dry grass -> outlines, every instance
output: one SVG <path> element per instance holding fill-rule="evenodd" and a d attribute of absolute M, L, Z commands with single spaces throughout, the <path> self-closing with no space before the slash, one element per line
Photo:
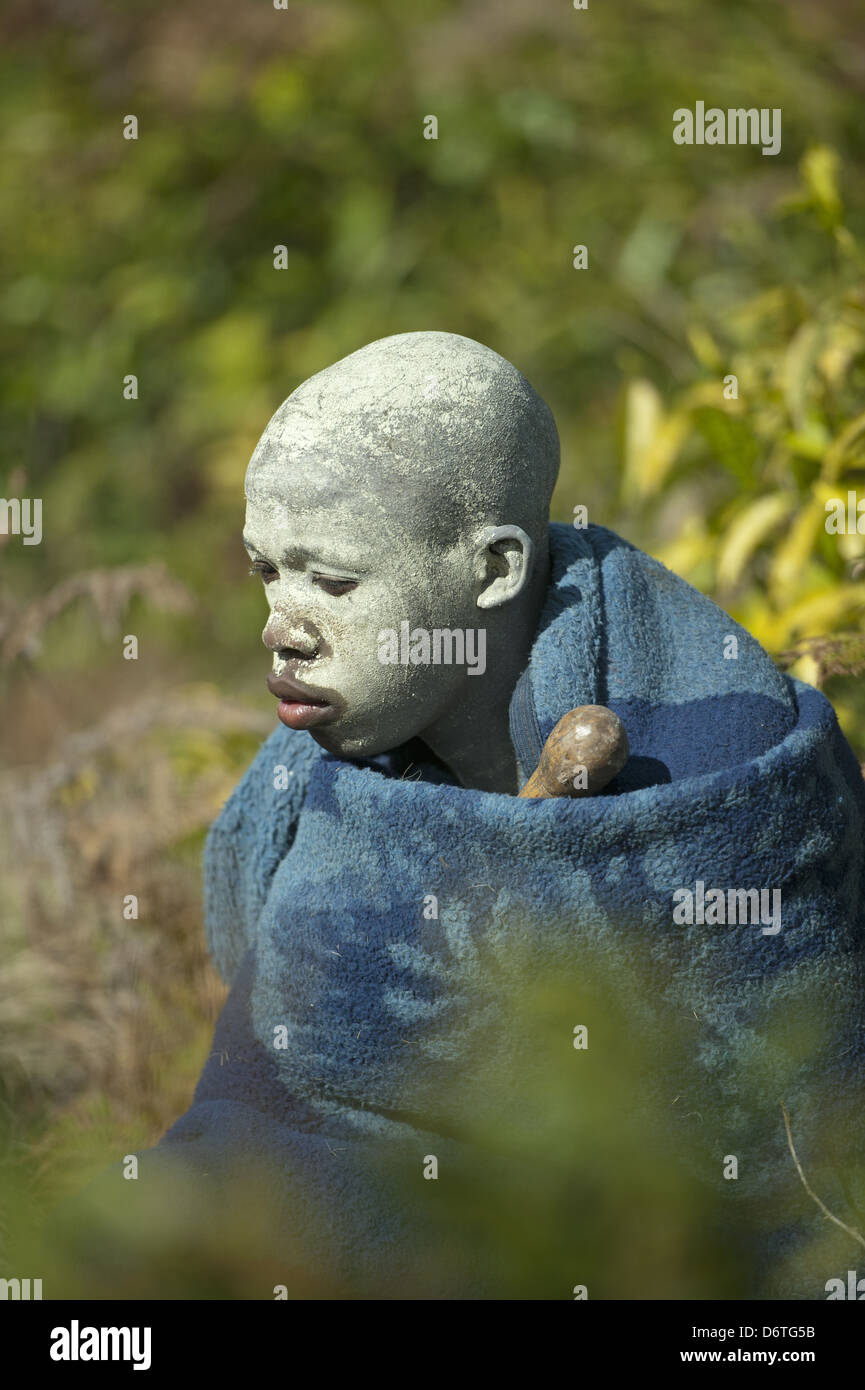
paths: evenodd
<path fill-rule="evenodd" d="M 858 676 L 865 673 L 865 633 L 849 632 L 830 636 L 816 636 L 803 639 L 797 646 L 780 654 L 778 661 L 785 667 L 789 667 L 805 655 L 812 658 L 816 666 L 815 685 L 820 689 L 830 676 Z"/>
<path fill-rule="evenodd" d="M 93 570 L 70 576 L 41 597 L 26 604 L 19 604 L 8 594 L 3 594 L 0 609 L 0 665 L 10 665 L 20 657 L 34 657 L 40 650 L 44 631 L 51 621 L 79 599 L 89 600 L 102 633 L 107 639 L 118 630 L 121 619 L 133 597 L 143 597 L 165 613 L 188 614 L 195 611 L 196 601 L 184 585 L 171 575 L 163 563 L 157 561 L 141 566 L 128 566 Z"/>
<path fill-rule="evenodd" d="M 3 986 L 0 996 L 0 1074 L 10 1127 L 6 1158 L 22 1157 L 52 1193 L 74 1180 L 70 1158 L 100 1154 L 103 1165 L 119 1154 L 154 1142 L 189 1103 L 226 990 L 207 958 L 201 913 L 200 850 L 206 829 L 271 723 L 270 718 L 195 687 L 112 711 L 90 730 L 65 739 L 62 757 L 38 768 L 6 772 L 0 780 L 0 873 L 4 885 Z M 124 918 L 124 899 L 132 893 L 138 897 L 138 920 Z"/>

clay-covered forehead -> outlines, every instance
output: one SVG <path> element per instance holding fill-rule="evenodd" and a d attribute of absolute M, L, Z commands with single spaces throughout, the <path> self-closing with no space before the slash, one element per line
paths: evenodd
<path fill-rule="evenodd" d="M 257 447 L 247 468 L 244 489 L 247 500 L 263 507 L 273 506 L 297 510 L 312 507 L 340 512 L 349 509 L 356 513 L 398 515 L 413 507 L 434 504 L 436 497 L 435 474 L 423 467 L 421 460 L 407 460 L 404 465 L 389 454 L 365 457 L 360 452 L 342 453 L 333 440 L 323 435 L 308 443 L 295 439 L 284 445 Z"/>
<path fill-rule="evenodd" d="M 285 459 L 277 456 L 250 463 L 246 481 L 247 514 L 246 533 L 260 547 L 284 544 L 285 535 L 304 535 L 322 551 L 338 540 L 340 553 L 377 554 L 386 548 L 424 549 L 430 543 L 451 545 L 459 536 L 465 519 L 443 505 L 441 490 L 419 475 L 406 475 L 385 465 L 367 470 L 356 466 L 347 467 L 324 452 L 310 455 Z"/>
<path fill-rule="evenodd" d="M 314 515 L 321 530 L 362 535 L 375 544 L 384 539 L 393 544 L 416 546 L 432 541 L 448 547 L 469 536 L 489 520 L 483 489 L 455 487 L 459 471 L 458 454 L 449 459 L 446 476 L 439 456 L 428 454 L 416 439 L 404 450 L 379 440 L 366 444 L 344 438 L 344 431 L 323 428 L 313 436 L 292 429 L 288 419 L 275 430 L 266 432 L 248 466 L 244 487 L 248 504 L 261 519 L 279 526 L 286 518 L 295 522 Z"/>
<path fill-rule="evenodd" d="M 370 513 L 355 518 L 352 525 L 340 525 L 331 510 L 308 506 L 300 510 L 262 507 L 251 500 L 247 505 L 242 541 L 252 556 L 266 560 L 278 568 L 297 569 L 322 568 L 359 577 L 398 569 L 406 565 L 420 572 L 435 564 L 436 548 L 419 541 L 415 543 L 399 522 Z"/>
<path fill-rule="evenodd" d="M 447 411 L 424 411 L 411 404 L 396 405 L 355 393 L 332 393 L 325 409 L 312 413 L 304 407 L 303 387 L 276 412 L 253 453 L 246 477 L 246 495 L 293 494 L 297 483 L 336 504 L 345 499 L 382 505 L 396 513 L 412 506 L 440 506 L 445 492 L 454 504 L 454 492 L 470 497 L 484 492 L 482 469 L 473 466 L 479 450 L 471 442 L 471 420 L 465 420 L 461 429 Z"/>
<path fill-rule="evenodd" d="M 369 345 L 305 381 L 275 412 L 255 450 L 247 470 L 246 491 L 250 500 L 276 500 L 294 509 L 308 498 L 338 514 L 351 510 L 368 521 L 388 518 L 451 543 L 477 526 L 515 522 L 533 532 L 543 526 L 558 463 L 558 441 L 550 412 L 518 370 L 488 348 L 457 335 L 433 332 L 398 335 Z"/>

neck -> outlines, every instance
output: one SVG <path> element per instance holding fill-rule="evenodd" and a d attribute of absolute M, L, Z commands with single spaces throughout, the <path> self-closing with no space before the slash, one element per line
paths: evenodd
<path fill-rule="evenodd" d="M 487 627 L 487 678 L 466 676 L 464 697 L 458 706 L 425 730 L 420 737 L 465 788 L 514 795 L 520 790 L 519 771 L 510 735 L 509 706 L 517 682 L 528 663 L 546 593 L 550 562 L 545 558 L 532 590 L 523 596 L 525 600 L 518 614 L 499 609 L 500 624 Z"/>

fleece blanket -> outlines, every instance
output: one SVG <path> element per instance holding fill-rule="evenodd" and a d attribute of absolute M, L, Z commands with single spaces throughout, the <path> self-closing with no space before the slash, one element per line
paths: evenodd
<path fill-rule="evenodd" d="M 486 1099 L 463 1081 L 489 1046 L 525 1046 L 500 1016 L 505 995 L 490 986 L 509 951 L 524 970 L 566 975 L 607 957 L 624 983 L 624 1010 L 652 1053 L 662 1029 L 696 1019 L 686 1056 L 647 1072 L 639 1103 L 658 1104 L 689 1169 L 719 1193 L 733 1192 L 746 1229 L 740 1250 L 755 1268 L 754 1296 L 822 1297 L 839 1252 L 812 1265 L 784 1262 L 828 1224 L 804 1190 L 792 1159 L 781 1103 L 790 1117 L 797 1158 L 828 1208 L 855 1228 L 859 1195 L 823 1150 L 829 1128 L 848 1158 L 863 1138 L 856 1097 L 865 1051 L 865 789 L 857 762 L 823 694 L 779 671 L 754 639 L 717 606 L 641 551 L 603 527 L 550 526 L 550 586 L 531 657 L 511 701 L 511 738 L 527 777 L 553 724 L 575 704 L 606 704 L 624 719 L 632 753 L 625 768 L 601 796 L 546 802 L 462 789 L 415 743 L 365 761 L 345 761 L 321 751 L 308 734 L 276 727 L 209 832 L 205 853 L 206 930 L 213 958 L 231 988 L 194 1101 L 154 1151 L 228 1185 L 246 1165 L 270 1173 L 274 1215 L 309 1258 L 362 1280 L 416 1273 L 431 1189 L 430 1158 L 443 1167 Z M 486 1273 L 460 1267 L 442 1275 L 443 1296 L 484 1296 Z M 752 1217 L 783 1188 L 792 1204 L 768 1224 Z M 834 1226 L 851 1267 L 858 1247 Z M 531 1129 L 532 1095 L 519 1098 Z"/>

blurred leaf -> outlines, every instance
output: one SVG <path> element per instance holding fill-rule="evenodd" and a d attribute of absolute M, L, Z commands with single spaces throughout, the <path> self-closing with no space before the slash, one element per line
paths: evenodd
<path fill-rule="evenodd" d="M 652 383 L 644 379 L 635 379 L 625 385 L 623 412 L 623 449 L 624 463 L 621 489 L 623 497 L 640 494 L 643 462 L 650 447 L 655 438 L 663 416 L 663 404 L 659 393 Z"/>
<path fill-rule="evenodd" d="M 808 633 L 833 631 L 852 614 L 865 607 L 865 584 L 845 584 L 808 595 L 790 606 L 785 613 L 785 625 L 791 641 Z"/>
<path fill-rule="evenodd" d="M 797 500 L 795 494 L 788 492 L 779 492 L 759 498 L 736 515 L 720 542 L 717 563 L 717 580 L 720 588 L 734 586 L 739 580 L 747 564 L 758 547 L 793 512 Z"/>
<path fill-rule="evenodd" d="M 720 408 L 703 406 L 693 412 L 694 422 L 709 444 L 713 454 L 736 478 L 745 487 L 753 487 L 755 479 L 754 466 L 760 451 L 760 445 L 753 433 L 748 421 Z"/>
<path fill-rule="evenodd" d="M 724 364 L 723 354 L 713 337 L 705 328 L 699 325 L 693 324 L 687 328 L 688 340 L 698 362 L 707 370 L 720 373 Z"/>
<path fill-rule="evenodd" d="M 832 481 L 842 475 L 846 468 L 854 466 L 861 467 L 865 464 L 865 411 L 850 421 L 832 443 L 826 453 L 823 469 L 823 477 Z"/>
<path fill-rule="evenodd" d="M 842 221 L 843 209 L 838 184 L 840 161 L 837 151 L 824 145 L 808 148 L 800 161 L 800 168 L 808 191 L 824 225 L 832 229 Z"/>
<path fill-rule="evenodd" d="M 797 589 L 807 562 L 813 553 L 817 537 L 824 528 L 825 508 L 820 498 L 816 497 L 805 503 L 785 537 L 774 552 L 769 573 L 770 588 L 775 596 L 786 601 L 791 593 Z"/>
<path fill-rule="evenodd" d="M 782 371 L 786 404 L 791 417 L 798 429 L 804 425 L 808 406 L 808 388 L 823 341 L 823 327 L 815 322 L 809 321 L 803 324 L 792 340 L 785 354 Z"/>

